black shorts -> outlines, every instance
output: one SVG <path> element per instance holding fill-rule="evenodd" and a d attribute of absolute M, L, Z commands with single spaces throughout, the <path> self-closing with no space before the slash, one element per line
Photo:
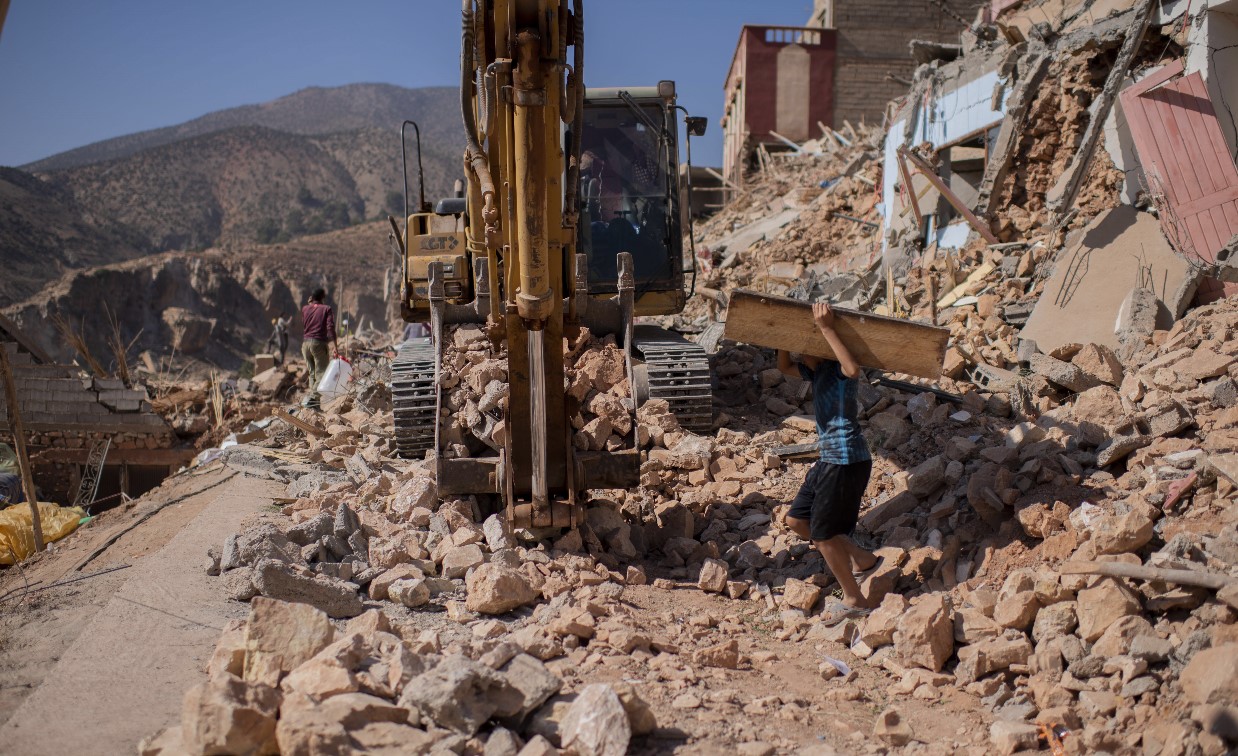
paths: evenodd
<path fill-rule="evenodd" d="M 853 532 L 857 523 L 863 495 L 871 475 L 872 461 L 868 460 L 842 465 L 819 460 L 809 471 L 792 504 L 788 516 L 809 521 L 811 537 L 815 541 L 824 541 L 839 535 L 848 535 Z"/>

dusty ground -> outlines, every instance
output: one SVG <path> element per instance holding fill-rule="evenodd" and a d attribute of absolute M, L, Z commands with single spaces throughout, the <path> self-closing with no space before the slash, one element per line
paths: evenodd
<path fill-rule="evenodd" d="M 199 474 L 174 477 L 150 495 L 104 515 L 19 570 L 7 570 L 0 585 L 0 595 L 7 594 L 0 619 L 0 735 L 6 753 L 127 753 L 144 733 L 178 715 L 181 692 L 202 674 L 201 669 L 227 619 L 245 615 L 245 607 L 226 600 L 200 567 L 205 545 L 239 526 L 244 517 L 265 506 L 278 490 L 219 466 Z M 74 568 L 102 542 L 155 508 L 159 510 L 138 527 L 129 531 L 78 572 Z M 43 722 L 57 721 L 67 707 L 72 709 L 75 727 L 46 727 Z M 44 590 L 37 589 L 86 575 L 94 576 Z"/>

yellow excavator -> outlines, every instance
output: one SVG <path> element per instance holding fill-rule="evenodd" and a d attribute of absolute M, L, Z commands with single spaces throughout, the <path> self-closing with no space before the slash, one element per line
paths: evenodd
<path fill-rule="evenodd" d="M 712 422 L 711 377 L 706 352 L 677 334 L 635 322 L 637 317 L 676 314 L 685 306 L 688 273 L 695 285 L 695 255 L 684 256 L 684 216 L 680 204 L 678 113 L 683 110 L 688 137 L 703 135 L 707 123 L 677 105 L 674 81 L 646 87 L 586 89 L 584 82 L 584 18 L 582 0 L 463 0 L 460 98 L 466 142 L 464 196 L 427 205 L 423 192 L 402 230 L 392 221 L 403 263 L 401 316 L 408 322 L 429 323 L 431 337 L 406 341 L 392 364 L 392 384 L 397 444 L 404 457 L 434 452 L 439 495 L 495 494 L 515 527 L 575 527 L 588 489 L 633 488 L 640 478 L 635 416 L 639 404 L 653 397 L 667 400 L 684 428 L 708 429 Z M 481 323 L 497 354 L 506 353 L 509 393 L 502 419 L 505 429 L 497 453 L 448 458 L 443 437 L 443 352 L 448 325 Z M 583 327 L 597 336 L 613 335 L 622 350 L 632 395 L 625 406 L 634 419 L 622 450 L 582 451 L 573 448 L 571 421 L 580 403 L 565 390 L 564 338 L 574 339 Z"/>

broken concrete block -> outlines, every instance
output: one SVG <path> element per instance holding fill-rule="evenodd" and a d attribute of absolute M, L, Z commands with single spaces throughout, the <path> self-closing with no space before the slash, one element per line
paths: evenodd
<path fill-rule="evenodd" d="M 990 739 L 995 753 L 1005 756 L 1024 750 L 1038 750 L 1039 730 L 1036 726 L 1025 722 L 1006 720 L 997 720 L 990 725 Z"/>
<path fill-rule="evenodd" d="M 906 663 L 920 666 L 935 672 L 939 672 L 953 653 L 954 645 L 952 610 L 945 596 L 941 594 L 927 594 L 917 598 L 899 620 L 894 639 L 895 650 Z"/>
<path fill-rule="evenodd" d="M 1124 370 L 1117 356 L 1112 349 L 1107 346 L 1098 344 L 1089 344 L 1082 347 L 1077 354 L 1070 358 L 1071 363 L 1077 366 L 1087 375 L 1101 383 L 1116 387 L 1121 384 L 1124 374 Z"/>
<path fill-rule="evenodd" d="M 1095 642 L 1112 623 L 1123 617 L 1137 613 L 1141 608 L 1137 595 L 1121 581 L 1110 577 L 1101 577 L 1094 586 L 1080 591 L 1077 600 L 1077 611 L 1079 620 L 1078 635 L 1086 641 Z"/>
<path fill-rule="evenodd" d="M 721 593 L 726 589 L 729 576 L 729 566 L 723 561 L 711 558 L 704 561 L 698 578 L 698 587 L 705 592 Z"/>
<path fill-rule="evenodd" d="M 1183 691 L 1189 700 L 1197 704 L 1232 703 L 1238 700 L 1238 643 L 1228 643 L 1197 652 L 1180 675 L 1180 683 Z"/>
<path fill-rule="evenodd" d="M 1077 393 L 1085 391 L 1101 384 L 1099 380 L 1087 374 L 1077 365 L 1058 360 L 1043 354 L 1034 354 L 1029 364 L 1032 371 L 1057 385 Z"/>
<path fill-rule="evenodd" d="M 582 756 L 625 756 L 633 733 L 627 713 L 618 695 L 611 686 L 603 684 L 591 684 L 582 689 L 568 711 L 560 729 L 562 746 L 566 749 L 573 749 Z"/>
<path fill-rule="evenodd" d="M 416 711 L 439 726 L 470 736 L 498 711 L 503 700 L 520 697 L 502 674 L 458 654 L 445 657 L 434 668 L 408 681 L 399 702 L 402 707 Z"/>
<path fill-rule="evenodd" d="M 279 711 L 281 696 L 277 690 L 267 685 L 246 682 L 230 675 L 225 675 L 194 686 L 183 698 L 181 724 L 183 745 L 188 753 L 268 754 L 277 752 L 276 739 L 276 718 Z"/>
<path fill-rule="evenodd" d="M 324 576 L 311 578 L 297 573 L 284 563 L 265 558 L 255 565 L 253 582 L 262 596 L 282 601 L 304 603 L 321 609 L 329 616 L 339 618 L 353 617 L 365 610 L 354 584 Z"/>
<path fill-rule="evenodd" d="M 277 686 L 283 676 L 312 657 L 332 642 L 334 632 L 326 613 L 306 603 L 292 603 L 258 596 L 253 599 L 245 631 L 245 660 L 244 679 L 249 682 L 263 684 L 273 687 Z"/>
<path fill-rule="evenodd" d="M 470 611 L 485 614 L 502 614 L 534 601 L 539 595 L 524 574 L 517 570 L 495 563 L 488 563 L 478 567 L 471 572 L 466 580 L 467 594 L 466 606 Z"/>

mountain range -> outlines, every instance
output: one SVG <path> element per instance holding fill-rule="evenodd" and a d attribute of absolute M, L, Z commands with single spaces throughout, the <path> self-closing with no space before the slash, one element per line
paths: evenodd
<path fill-rule="evenodd" d="M 270 102 L 216 111 L 185 123 L 105 140 L 44 158 L 18 168 L 0 168 L 0 257 L 8 273 L 0 283 L 0 306 L 26 299 L 70 270 L 114 263 L 169 251 L 189 251 L 282 242 L 404 212 L 399 127 L 404 119 L 416 120 L 420 129 L 427 199 L 448 195 L 459 174 L 463 142 L 456 88 L 409 89 L 387 84 L 355 84 L 331 88 L 311 87 Z M 416 197 L 416 160 L 409 129 L 410 195 Z"/>

